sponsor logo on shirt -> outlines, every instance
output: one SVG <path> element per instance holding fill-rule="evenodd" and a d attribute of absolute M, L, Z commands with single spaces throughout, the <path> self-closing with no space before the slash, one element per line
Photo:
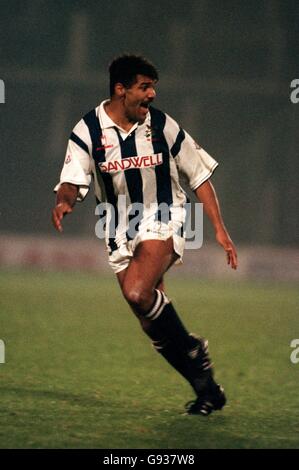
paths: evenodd
<path fill-rule="evenodd" d="M 113 146 L 112 144 L 108 144 L 107 142 L 107 138 L 104 134 L 100 136 L 101 146 L 96 148 L 96 151 L 104 150 L 105 149 L 112 148 Z"/>
<path fill-rule="evenodd" d="M 154 167 L 163 163 L 162 153 L 158 153 L 160 154 L 156 154 L 148 156 L 137 156 L 125 158 L 121 160 L 116 160 L 108 162 L 100 163 L 99 166 L 101 172 L 106 173 L 113 173 L 119 171 L 124 171 L 130 169 L 136 169 Z"/>

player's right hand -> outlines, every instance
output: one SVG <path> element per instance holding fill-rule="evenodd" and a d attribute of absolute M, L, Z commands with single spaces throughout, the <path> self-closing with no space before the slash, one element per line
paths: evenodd
<path fill-rule="evenodd" d="M 72 208 L 68 203 L 64 202 L 63 202 L 56 205 L 52 212 L 52 222 L 54 226 L 57 231 L 62 232 L 63 230 L 61 222 L 63 218 L 66 214 L 71 213 L 73 209 Z"/>
<path fill-rule="evenodd" d="M 238 266 L 237 256 L 237 252 L 233 242 L 232 241 L 228 233 L 225 228 L 222 228 L 216 232 L 216 239 L 218 242 L 224 249 L 226 253 L 227 257 L 227 264 L 231 266 L 232 269 L 236 270 Z"/>

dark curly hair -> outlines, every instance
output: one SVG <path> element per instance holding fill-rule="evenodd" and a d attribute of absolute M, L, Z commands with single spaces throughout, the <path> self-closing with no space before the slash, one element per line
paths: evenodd
<path fill-rule="evenodd" d="M 112 62 L 109 67 L 110 79 L 110 96 L 113 96 L 114 92 L 114 88 L 116 83 L 121 83 L 127 88 L 131 87 L 136 81 L 137 74 L 143 75 L 150 78 L 154 80 L 159 80 L 158 72 L 154 65 L 145 58 L 144 57 L 131 54 L 125 54 L 121 56 L 116 58 Z"/>

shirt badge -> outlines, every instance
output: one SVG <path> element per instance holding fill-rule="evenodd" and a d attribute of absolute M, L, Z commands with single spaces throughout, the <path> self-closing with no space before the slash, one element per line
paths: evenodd
<path fill-rule="evenodd" d="M 156 138 L 156 133 L 154 128 L 147 124 L 146 126 L 145 135 L 146 139 L 149 141 L 157 141 L 160 139 Z"/>

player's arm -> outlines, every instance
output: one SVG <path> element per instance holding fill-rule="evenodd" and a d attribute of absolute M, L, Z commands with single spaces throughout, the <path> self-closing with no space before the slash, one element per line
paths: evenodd
<path fill-rule="evenodd" d="M 194 192 L 199 201 L 203 203 L 204 210 L 213 225 L 218 243 L 223 247 L 226 252 L 227 256 L 227 263 L 230 264 L 232 269 L 237 269 L 237 254 L 236 249 L 233 243 L 225 226 L 223 221 L 217 196 L 214 188 L 210 180 L 206 180 L 206 181 L 194 190 Z"/>
<path fill-rule="evenodd" d="M 56 200 L 56 204 L 52 212 L 52 221 L 54 226 L 57 231 L 61 232 L 63 231 L 62 224 L 62 220 L 65 215 L 72 212 L 72 211 L 77 199 L 79 190 L 79 186 L 69 183 L 63 183 L 60 187 L 57 192 Z"/>

